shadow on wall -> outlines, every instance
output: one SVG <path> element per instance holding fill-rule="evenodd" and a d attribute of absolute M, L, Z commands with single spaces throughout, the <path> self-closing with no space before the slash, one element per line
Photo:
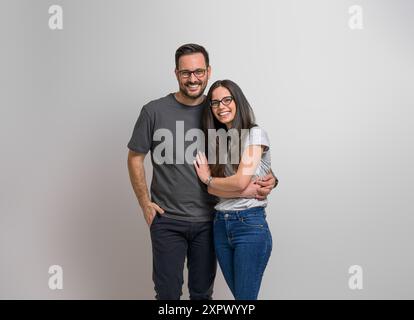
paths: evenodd
<path fill-rule="evenodd" d="M 30 235 L 35 241 L 25 242 L 24 247 L 27 252 L 32 252 L 33 260 L 25 259 L 9 281 L 14 287 L 15 298 L 53 299 L 154 299 L 155 294 L 152 279 L 152 250 L 149 230 L 132 188 L 128 174 L 126 144 L 132 129 L 130 118 L 111 110 L 111 114 L 103 114 L 101 122 L 91 123 L 92 114 L 80 119 L 65 120 L 65 125 L 76 129 L 63 138 L 53 139 L 42 152 L 43 156 L 34 166 L 43 165 L 42 174 L 48 176 L 36 182 L 37 187 L 43 190 L 39 199 L 40 207 L 31 208 L 30 215 L 34 221 L 30 226 Z M 50 290 L 47 285 L 49 265 L 60 265 L 63 269 L 63 290 Z M 231 297 L 219 271 L 215 287 L 215 299 Z M 152 167 L 149 153 L 145 160 L 146 175 L 148 187 L 152 178 Z M 15 286 L 20 274 L 27 273 L 27 269 L 31 272 L 27 282 L 22 283 L 22 288 Z M 182 299 L 188 299 L 187 281 L 185 276 Z M 65 145 L 64 152 L 49 152 L 58 149 L 63 140 Z M 119 128 L 124 128 L 114 133 L 107 129 L 115 124 Z M 136 117 L 135 107 L 132 116 Z"/>
<path fill-rule="evenodd" d="M 105 145 L 94 145 L 76 153 L 76 159 L 72 159 L 70 166 L 64 176 L 63 189 L 59 191 L 59 198 L 54 200 L 65 206 L 60 209 L 60 217 L 54 224 L 59 232 L 59 245 L 54 244 L 50 250 L 55 262 L 62 264 L 64 271 L 64 289 L 59 298 L 70 299 L 154 299 L 154 292 L 152 278 L 152 257 L 149 231 L 130 184 L 127 167 L 127 150 L 124 137 L 118 137 L 120 141 L 111 141 L 115 137 L 107 137 Z M 148 154 L 146 162 L 148 185 L 151 178 L 151 167 Z M 52 292 L 47 298 L 57 297 Z"/>

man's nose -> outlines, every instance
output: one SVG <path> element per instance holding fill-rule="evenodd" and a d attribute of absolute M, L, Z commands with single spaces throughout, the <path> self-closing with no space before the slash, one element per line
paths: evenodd
<path fill-rule="evenodd" d="M 190 81 L 193 82 L 198 81 L 198 79 L 195 75 L 194 73 L 191 73 L 190 77 Z"/>

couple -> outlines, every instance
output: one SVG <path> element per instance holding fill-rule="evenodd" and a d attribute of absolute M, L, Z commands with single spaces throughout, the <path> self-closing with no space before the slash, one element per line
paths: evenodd
<path fill-rule="evenodd" d="M 206 97 L 204 93 L 211 74 L 208 54 L 204 47 L 196 44 L 186 44 L 177 49 L 175 56 L 175 73 L 179 86 L 179 91 L 150 102 L 142 108 L 128 145 L 128 167 L 131 183 L 150 230 L 153 256 L 153 278 L 157 300 L 179 300 L 182 294 L 183 274 L 185 258 L 187 259 L 189 293 L 192 300 L 212 300 L 213 287 L 218 260 L 225 279 L 235 299 L 242 300 L 257 300 L 263 273 L 272 249 L 272 239 L 265 217 L 266 197 L 277 184 L 277 180 L 271 171 L 269 141 L 265 131 L 255 124 L 253 112 L 240 87 L 230 80 L 217 81 L 211 87 Z M 243 131 L 248 129 L 248 134 L 230 139 L 229 148 L 234 150 L 240 146 L 238 161 L 221 161 L 219 138 L 210 144 L 216 144 L 216 161 L 210 164 L 204 152 L 198 152 L 193 163 L 177 161 L 162 164 L 154 155 L 154 149 L 162 144 L 169 148 L 179 145 L 185 149 L 193 143 L 187 139 L 187 133 L 192 129 L 202 129 L 207 137 L 210 130 Z M 145 178 L 144 158 L 150 150 L 153 169 L 150 198 Z M 174 144 L 162 140 L 158 134 L 163 129 L 173 133 Z M 182 158 L 182 148 L 176 147 L 173 151 L 174 159 Z M 179 123 L 183 125 L 186 138 L 177 129 Z"/>

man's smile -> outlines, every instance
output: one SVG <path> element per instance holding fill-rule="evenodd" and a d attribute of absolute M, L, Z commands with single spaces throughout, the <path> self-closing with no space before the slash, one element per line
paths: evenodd
<path fill-rule="evenodd" d="M 197 90 L 201 87 L 201 83 L 193 83 L 185 85 L 190 89 L 188 90 L 193 91 Z"/>

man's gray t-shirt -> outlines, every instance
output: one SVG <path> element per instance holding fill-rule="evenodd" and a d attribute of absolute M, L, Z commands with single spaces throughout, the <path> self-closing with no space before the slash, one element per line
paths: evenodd
<path fill-rule="evenodd" d="M 209 105 L 205 103 L 195 106 L 187 106 L 180 103 L 176 100 L 172 93 L 164 97 L 150 102 L 143 107 L 134 128 L 132 136 L 127 147 L 134 152 L 147 154 L 150 150 L 153 169 L 153 175 L 151 185 L 151 200 L 165 210 L 164 216 L 180 220 L 195 222 L 212 221 L 214 206 L 218 200 L 215 196 L 208 194 L 206 186 L 198 179 L 193 163 L 185 160 L 185 152 L 194 151 L 190 157 L 194 159 L 197 151 L 194 146 L 199 146 L 204 151 L 199 143 L 203 139 L 198 139 L 193 135 L 194 131 L 201 132 L 203 111 Z M 165 164 L 160 161 L 163 157 L 168 160 Z M 166 146 L 166 150 L 160 153 L 164 146 Z M 172 154 L 172 158 L 167 156 Z"/>
<path fill-rule="evenodd" d="M 260 178 L 270 173 L 271 169 L 270 141 L 265 130 L 259 126 L 255 126 L 250 129 L 248 134 L 242 143 L 241 154 L 250 145 L 262 145 L 264 148 L 260 162 L 256 170 L 253 178 Z M 216 210 L 223 211 L 236 211 L 245 210 L 254 207 L 266 207 L 268 203 L 268 199 L 260 200 L 253 198 L 220 198 L 219 203 L 215 207 Z M 232 166 L 229 161 L 229 163 L 225 165 L 224 176 L 230 176 L 235 174 Z"/>

